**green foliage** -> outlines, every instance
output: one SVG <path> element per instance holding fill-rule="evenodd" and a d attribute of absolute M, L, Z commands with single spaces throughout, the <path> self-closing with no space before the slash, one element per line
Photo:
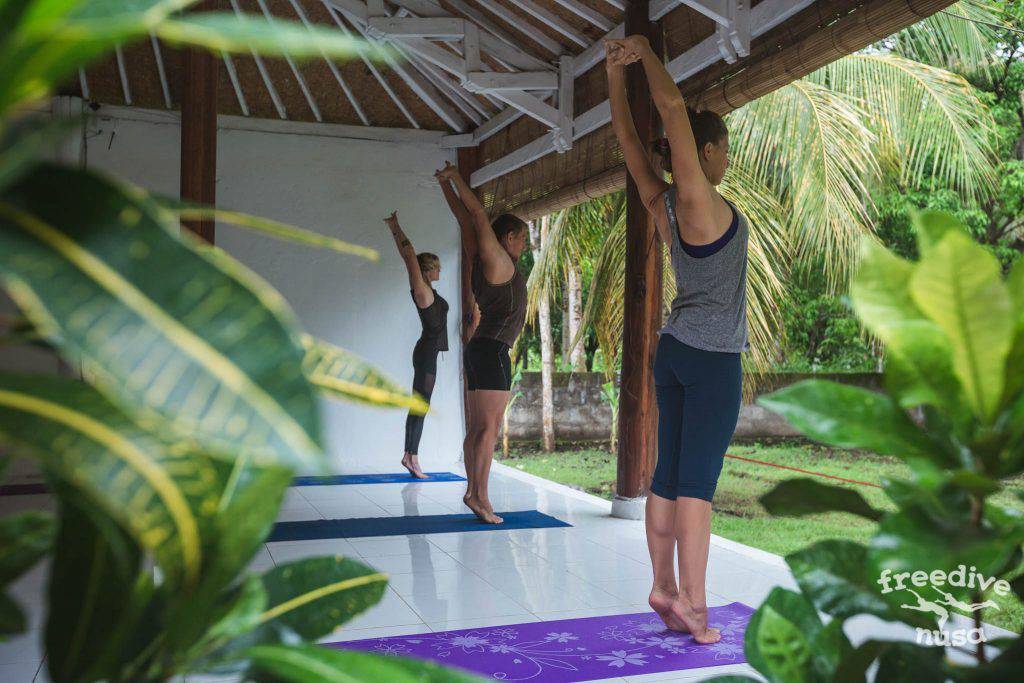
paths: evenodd
<path fill-rule="evenodd" d="M 866 546 L 846 541 L 825 541 L 786 556 L 806 600 L 834 618 L 830 625 L 862 613 L 934 630 L 934 615 L 904 609 L 916 601 L 903 590 L 882 591 L 876 586 L 887 573 L 951 571 L 964 564 L 988 578 L 1013 578 L 1022 557 L 1024 517 L 989 500 L 1009 478 L 1024 473 L 1024 441 L 1020 421 L 1024 414 L 1024 388 L 1018 363 L 1024 352 L 1024 266 L 1003 277 L 997 259 L 968 236 L 965 226 L 949 213 L 925 212 L 914 216 L 919 261 L 908 261 L 866 239 L 862 252 L 862 266 L 851 289 L 854 308 L 866 328 L 884 342 L 891 359 L 886 370 L 886 394 L 878 394 L 830 382 L 810 380 L 761 398 L 760 403 L 785 416 L 808 437 L 838 447 L 868 449 L 901 457 L 909 466 L 911 478 L 886 480 L 884 488 L 897 510 L 883 512 L 868 506 L 858 495 L 801 480 L 784 482 L 760 500 L 775 514 L 794 515 L 842 510 L 881 521 Z M 879 662 L 878 680 L 943 679 L 968 680 L 998 666 L 978 655 L 979 666 L 973 672 L 943 660 L 941 646 L 869 642 L 854 650 L 846 643 L 821 641 L 818 652 L 829 655 L 830 667 L 815 667 L 813 680 L 859 680 L 872 662 Z M 747 636 L 748 659 L 771 680 L 806 680 L 792 674 L 796 662 L 807 662 L 807 629 L 789 628 L 778 605 L 766 605 L 756 613 Z M 980 587 L 944 584 L 952 599 L 979 604 L 984 600 Z M 921 410 L 917 423 L 904 411 L 912 407 Z M 1024 587 L 1018 580 L 1012 587 L 1020 597 Z"/>
<path fill-rule="evenodd" d="M 180 218 L 212 215 L 276 237 L 375 260 L 374 251 L 276 222 L 162 199 L 108 177 L 39 161 L 65 127 L 11 114 L 13 108 L 50 93 L 73 73 L 120 44 L 155 36 L 175 44 L 298 56 L 349 56 L 357 44 L 337 32 L 244 16 L 182 13 L 191 0 L 18 0 L 0 5 L 0 282 L 21 310 L 16 339 L 38 340 L 81 371 L 82 379 L 0 373 L 0 435 L 4 448 L 39 462 L 60 505 L 56 516 L 28 512 L 0 519 L 0 637 L 25 631 L 25 617 L 3 590 L 47 554 L 51 561 L 45 628 L 46 666 L 55 683 L 105 681 L 159 682 L 194 673 L 237 672 L 250 677 L 273 675 L 302 680 L 465 680 L 436 666 L 388 663 L 371 656 L 346 657 L 309 645 L 380 600 L 387 577 L 351 559 L 330 557 L 304 559 L 253 577 L 246 570 L 275 522 L 282 498 L 296 472 L 324 469 L 318 394 L 378 406 L 426 407 L 361 359 L 304 333 L 281 296 L 228 254 L 180 234 Z M 293 652 L 319 662 L 318 668 L 286 667 L 280 654 Z"/>

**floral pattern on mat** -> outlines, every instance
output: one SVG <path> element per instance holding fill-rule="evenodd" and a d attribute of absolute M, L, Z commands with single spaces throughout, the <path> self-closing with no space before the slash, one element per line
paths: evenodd
<path fill-rule="evenodd" d="M 633 614 L 542 622 L 335 643 L 334 647 L 362 650 L 390 656 L 418 657 L 469 670 L 497 680 L 565 683 L 595 679 L 744 663 L 743 636 L 753 609 L 740 603 L 709 608 L 709 624 L 721 630 L 722 640 L 710 645 L 697 644 L 688 634 L 669 631 L 655 614 Z"/>

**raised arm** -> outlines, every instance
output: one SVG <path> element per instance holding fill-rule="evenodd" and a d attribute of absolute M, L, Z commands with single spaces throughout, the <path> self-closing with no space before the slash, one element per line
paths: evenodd
<path fill-rule="evenodd" d="M 410 285 L 416 305 L 420 308 L 426 308 L 434 303 L 434 295 L 433 291 L 424 278 L 420 268 L 416 253 L 411 243 L 402 230 L 397 220 L 397 212 L 394 212 L 384 220 L 394 239 L 400 255 L 406 267 Z"/>
<path fill-rule="evenodd" d="M 655 105 L 658 110 L 671 150 L 673 181 L 677 189 L 680 208 L 680 219 L 714 231 L 712 188 L 700 165 L 694 137 L 683 97 L 659 56 L 654 53 L 646 37 L 635 35 L 619 41 L 610 41 L 622 50 L 621 60 L 626 63 L 639 60 L 643 66 Z"/>
<path fill-rule="evenodd" d="M 460 232 L 462 249 L 471 264 L 476 255 L 478 248 L 476 235 L 472 217 L 453 186 L 450 176 L 453 171 L 457 174 L 457 168 L 446 162 L 445 167 L 435 173 L 447 203 L 460 228 Z"/>
<path fill-rule="evenodd" d="M 668 186 L 652 163 L 637 133 L 627 98 L 625 86 L 625 66 L 622 59 L 623 54 L 621 47 L 609 41 L 606 45 L 606 65 L 609 96 L 613 129 L 620 144 L 629 174 L 634 179 L 644 205 L 657 217 L 656 224 L 663 240 L 667 240 L 667 222 L 663 220 L 664 212 L 655 201 Z"/>
<path fill-rule="evenodd" d="M 494 282 L 503 282 L 512 277 L 516 266 L 497 239 L 483 205 L 462 176 L 454 166 L 447 164 L 438 174 L 450 180 L 470 217 L 476 241 L 476 252 L 482 263 L 488 280 Z"/>

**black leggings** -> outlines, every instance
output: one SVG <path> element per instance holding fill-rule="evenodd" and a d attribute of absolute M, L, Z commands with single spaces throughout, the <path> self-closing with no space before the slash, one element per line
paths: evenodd
<path fill-rule="evenodd" d="M 429 405 L 436 380 L 438 350 L 429 345 L 424 344 L 421 339 L 415 346 L 413 356 L 414 377 L 412 387 Z M 411 412 L 407 416 L 405 432 L 405 452 L 413 455 L 417 454 L 425 420 L 425 415 L 416 415 Z"/>

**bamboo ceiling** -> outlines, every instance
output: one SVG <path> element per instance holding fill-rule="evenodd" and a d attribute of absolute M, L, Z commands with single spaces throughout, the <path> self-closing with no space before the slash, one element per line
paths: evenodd
<path fill-rule="evenodd" d="M 468 134 L 507 107 L 498 97 L 465 91 L 454 76 L 403 49 L 409 59 L 395 64 L 365 62 L 359 59 L 332 65 L 322 58 L 291 66 L 286 60 L 237 55 L 221 61 L 217 109 L 224 115 L 407 129 L 414 128 Z M 725 113 L 916 22 L 951 4 L 950 0 L 817 0 L 751 40 L 749 55 L 729 64 L 719 58 L 679 82 L 684 95 L 702 107 Z M 386 11 L 393 16 L 450 16 L 482 25 L 481 34 L 512 46 L 547 68 L 556 69 L 559 55 L 582 55 L 623 20 L 625 0 L 387 0 Z M 550 152 L 478 186 L 492 213 L 511 210 L 530 218 L 623 187 L 622 155 L 607 124 L 578 139 L 567 153 Z M 180 54 L 167 46 L 149 41 L 133 45 L 89 68 L 67 92 L 98 103 L 175 110 L 180 102 Z M 341 9 L 353 6 L 341 0 L 217 0 L 218 9 L 261 15 L 265 8 L 272 16 L 324 25 L 359 36 L 366 27 Z M 668 61 L 685 54 L 715 34 L 715 22 L 688 6 L 676 5 L 660 20 Z M 483 167 L 548 134 L 550 127 L 525 114 L 480 142 L 477 156 Z M 605 101 L 607 96 L 603 62 L 575 78 L 572 113 L 577 117 Z M 485 70 L 508 70 L 481 42 Z M 459 49 L 452 41 L 436 43 L 458 60 Z M 778 5 L 796 7 L 799 0 L 774 0 Z"/>

